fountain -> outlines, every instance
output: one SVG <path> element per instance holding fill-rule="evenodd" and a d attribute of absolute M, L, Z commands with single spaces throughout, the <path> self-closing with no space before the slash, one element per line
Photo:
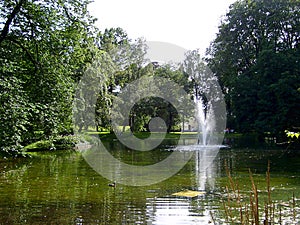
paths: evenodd
<path fill-rule="evenodd" d="M 181 151 L 191 151 L 207 149 L 212 149 L 226 147 L 226 146 L 221 144 L 222 141 L 220 137 L 222 136 L 220 132 L 221 128 L 216 126 L 216 119 L 215 112 L 212 110 L 213 108 L 212 104 L 208 102 L 208 103 L 204 104 L 202 98 L 195 98 L 194 102 L 195 110 L 195 119 L 197 123 L 197 137 L 194 143 L 192 144 L 189 142 L 186 146 L 186 144 L 179 145 L 174 149 Z"/>
<path fill-rule="evenodd" d="M 210 190 L 214 189 L 214 182 L 216 174 L 216 165 L 212 164 L 219 151 L 219 149 L 227 146 L 221 145 L 220 134 L 220 127 L 217 126 L 216 121 L 216 114 L 213 110 L 213 105 L 209 102 L 204 103 L 203 99 L 194 97 L 195 111 L 195 119 L 197 122 L 197 126 L 198 130 L 197 134 L 197 138 L 194 144 L 182 145 L 178 145 L 175 150 L 184 152 L 185 151 L 194 152 L 195 156 L 195 161 L 196 181 L 198 190 L 205 190 L 210 189 Z"/>
<path fill-rule="evenodd" d="M 206 107 L 203 103 L 202 99 L 197 99 L 195 100 L 196 112 L 196 118 L 198 125 L 198 138 L 197 143 L 198 145 L 202 144 L 204 146 L 211 144 L 210 139 L 215 126 L 214 119 L 213 111 L 212 111 L 207 103 Z"/>

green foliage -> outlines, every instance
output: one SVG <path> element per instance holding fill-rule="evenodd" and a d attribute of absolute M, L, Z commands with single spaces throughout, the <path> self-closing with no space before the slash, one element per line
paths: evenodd
<path fill-rule="evenodd" d="M 74 121 L 80 130 L 92 127 L 111 129 L 110 118 L 112 114 L 112 104 L 118 92 L 129 83 L 143 76 L 160 76 L 172 79 L 188 91 L 190 87 L 187 76 L 179 70 L 166 66 L 154 70 L 152 64 L 145 65 L 146 43 L 142 38 L 132 41 L 124 30 L 117 28 L 106 29 L 103 33 L 98 32 L 94 25 L 94 20 L 87 11 L 88 0 L 80 0 L 70 1 L 64 0 L 56 1 L 44 0 L 40 1 L 22 0 L 15 2 L 10 0 L 0 2 L 1 11 L 0 20 L 3 25 L 0 35 L 1 91 L 1 107 L 0 115 L 3 120 L 1 127 L 1 140 L 0 145 L 2 151 L 19 151 L 23 146 L 34 142 L 36 148 L 51 149 L 55 147 L 57 137 L 74 133 L 72 117 L 74 91 L 79 80 L 84 87 L 84 92 L 78 93 L 75 103 L 75 112 L 77 116 Z M 178 113 L 170 103 L 158 98 L 149 98 L 134 107 L 129 119 L 133 130 L 139 131 L 148 129 L 147 125 L 151 117 L 158 116 L 164 118 L 169 130 L 178 129 L 179 119 Z M 99 83 L 100 87 L 94 87 L 94 83 Z"/>
<path fill-rule="evenodd" d="M 289 129 L 295 126 L 299 128 L 300 115 L 299 106 L 300 96 L 298 90 L 300 83 L 300 76 L 299 57 L 300 51 L 299 34 L 300 30 L 299 21 L 300 17 L 299 8 L 299 0 L 278 1 L 256 0 L 249 1 L 243 0 L 232 4 L 229 11 L 222 21 L 216 38 L 212 43 L 208 52 L 209 56 L 207 59 L 209 66 L 217 76 L 224 92 L 227 106 L 228 116 L 228 127 L 231 127 L 240 132 L 254 132 L 262 133 L 269 132 L 274 135 L 283 134 L 284 129 Z"/>
<path fill-rule="evenodd" d="M 286 130 L 285 130 L 287 137 L 293 138 L 297 138 L 297 140 L 300 136 L 300 132 L 293 132 Z"/>
<path fill-rule="evenodd" d="M 27 119 L 30 115 L 29 107 L 28 106 L 26 96 L 24 96 L 24 91 L 22 90 L 21 81 L 13 77 L 8 77 L 0 76 L 0 106 L 1 104 L 0 111 L 1 122 L 0 125 L 0 150 L 4 152 L 9 153 L 12 155 L 18 154 L 18 152 L 22 147 L 22 136 L 27 130 L 28 123 Z"/>
<path fill-rule="evenodd" d="M 16 1 L 7 0 L 0 3 L 0 20 L 3 25 L 0 34 L 0 50 L 1 108 L 0 112 L 1 122 L 0 132 L 1 138 L 0 144 L 1 150 L 10 152 L 19 151 L 23 145 L 36 141 L 36 131 L 42 131 L 39 138 L 50 139 L 58 135 L 72 133 L 72 122 L 71 118 L 74 87 L 81 75 L 86 63 L 91 61 L 95 47 L 93 34 L 96 30 L 93 26 L 94 19 L 90 17 L 87 11 L 87 5 L 90 1 L 82 0 L 68 1 L 64 0 L 58 1 L 45 0 L 41 1 L 24 0 Z"/>
<path fill-rule="evenodd" d="M 129 121 L 131 129 L 136 132 L 141 131 L 149 131 L 149 123 L 151 119 L 155 117 L 159 117 L 164 120 L 167 127 L 167 132 L 176 131 L 180 130 L 180 121 L 181 123 L 180 113 L 183 113 L 185 109 L 182 107 L 188 103 L 184 102 L 178 104 L 176 110 L 172 104 L 164 99 L 157 97 L 150 97 L 148 98 L 142 99 L 139 103 L 135 104 L 130 113 L 130 117 Z M 184 89 L 188 90 L 189 82 L 187 78 L 187 74 L 179 69 L 173 68 L 169 65 L 162 65 L 155 69 L 153 69 L 152 65 L 147 65 L 149 66 L 140 70 L 144 76 L 154 76 L 166 78 L 171 80 L 176 83 Z M 179 96 L 176 98 L 180 100 L 179 93 L 176 93 L 176 90 L 168 90 L 171 96 Z M 158 126 L 157 131 L 162 131 Z"/>
<path fill-rule="evenodd" d="M 2 24 L 0 34 L 0 118 L 0 151 L 14 155 L 19 153 L 24 145 L 34 143 L 41 148 L 49 149 L 74 143 L 59 138 L 73 133 L 72 112 L 73 108 L 74 92 L 79 81 L 85 86 L 84 92 L 78 94 L 75 103 L 77 116 L 74 121 L 80 130 L 93 127 L 111 130 L 110 117 L 116 112 L 112 112 L 112 106 L 117 94 L 131 82 L 143 76 L 154 76 L 168 78 L 180 85 L 186 92 L 196 97 L 203 96 L 208 86 L 206 80 L 198 85 L 196 81 L 204 79 L 207 72 L 197 50 L 188 52 L 184 63 L 180 69 L 170 65 L 161 65 L 155 68 L 151 63 L 145 66 L 145 56 L 147 48 L 144 39 L 131 40 L 125 31 L 120 28 L 107 29 L 101 34 L 94 26 L 95 19 L 90 16 L 87 10 L 88 0 L 60 1 L 6 0 L 0 2 L 0 23 Z M 208 52 L 210 58 L 207 59 L 209 66 L 217 76 L 225 96 L 228 114 L 229 127 L 241 132 L 269 133 L 274 134 L 300 126 L 299 103 L 300 70 L 299 63 L 299 0 L 277 1 L 242 0 L 234 3 L 219 27 L 219 31 Z M 128 118 L 132 131 L 149 131 L 148 124 L 152 117 L 161 117 L 166 123 L 168 131 L 178 130 L 180 126 L 179 114 L 189 117 L 193 110 L 186 110 L 180 106 L 176 109 L 168 102 L 160 98 L 151 97 L 144 99 L 133 107 Z M 288 137 L 299 137 L 298 133 L 288 133 Z M 174 96 L 179 94 L 169 89 L 170 94 Z M 99 83 L 100 87 L 94 87 L 94 83 Z"/>

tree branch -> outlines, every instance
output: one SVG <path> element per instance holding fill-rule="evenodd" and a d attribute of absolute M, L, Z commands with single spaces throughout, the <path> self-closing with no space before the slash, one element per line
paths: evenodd
<path fill-rule="evenodd" d="M 0 37 L 0 44 L 1 44 L 3 40 L 7 37 L 9 30 L 9 28 L 12 22 L 15 17 L 19 12 L 22 6 L 27 0 L 20 0 L 16 5 L 12 12 L 8 17 L 7 21 L 5 23 L 4 27 L 1 32 Z"/>
<path fill-rule="evenodd" d="M 77 22 L 81 22 L 73 18 L 72 17 L 69 13 L 68 8 L 65 6 L 63 6 L 65 12 L 68 19 L 74 23 Z"/>
<path fill-rule="evenodd" d="M 26 54 L 31 62 L 32 62 L 35 67 L 35 70 L 38 70 L 40 67 L 40 63 L 37 61 L 35 59 L 31 52 L 24 46 L 23 46 L 21 42 L 13 38 L 9 37 L 8 36 L 8 40 L 9 40 L 14 43 L 18 45 Z"/>

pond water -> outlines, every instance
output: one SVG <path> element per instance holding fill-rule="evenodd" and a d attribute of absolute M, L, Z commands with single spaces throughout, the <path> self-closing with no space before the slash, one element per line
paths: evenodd
<path fill-rule="evenodd" d="M 233 176 L 238 181 L 241 192 L 251 190 L 251 184 L 248 171 L 250 167 L 260 194 L 264 196 L 265 176 L 269 159 L 271 163 L 271 176 L 272 200 L 286 204 L 290 201 L 294 193 L 296 203 L 299 207 L 300 189 L 300 157 L 289 154 L 282 150 L 228 149 L 221 149 L 205 174 L 199 172 L 199 154 L 194 154 L 190 161 L 177 174 L 162 182 L 148 186 L 140 186 L 136 187 L 118 184 L 115 188 L 109 186 L 110 181 L 104 178 L 93 170 L 78 151 L 61 151 L 38 153 L 31 159 L 22 159 L 6 161 L 0 161 L 0 224 L 213 224 L 212 215 L 215 221 L 224 221 L 224 216 L 222 202 L 222 196 L 225 192 L 225 188 L 228 184 L 225 168 L 225 163 Z M 114 157 L 120 158 L 125 162 L 140 164 L 149 164 L 156 160 L 160 160 L 171 153 L 167 150 L 173 143 L 166 143 L 149 153 L 131 151 L 121 146 L 119 142 L 107 143 Z M 202 191 L 198 197 L 179 197 L 171 194 L 188 189 Z M 298 213 L 294 219 L 294 224 L 300 221 Z M 281 224 L 291 224 L 288 219 Z"/>

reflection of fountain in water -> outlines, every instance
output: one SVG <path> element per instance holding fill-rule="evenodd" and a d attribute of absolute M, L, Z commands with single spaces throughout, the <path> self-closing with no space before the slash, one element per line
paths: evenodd
<path fill-rule="evenodd" d="M 181 151 L 195 151 L 195 173 L 197 185 L 199 190 L 214 189 L 214 186 L 216 174 L 216 168 L 213 164 L 213 162 L 218 153 L 220 148 L 225 146 L 218 144 L 218 140 L 217 133 L 214 133 L 216 126 L 214 113 L 211 106 L 208 102 L 205 105 L 203 100 L 195 98 L 195 115 L 198 125 L 198 133 L 197 137 L 196 144 L 184 145 L 178 146 L 174 149 Z"/>
<path fill-rule="evenodd" d="M 147 224 L 148 225 L 152 224 L 167 225 L 198 224 L 207 224 L 211 223 L 211 216 L 210 212 L 212 208 L 204 202 L 201 197 L 197 198 L 189 199 L 180 197 L 176 197 L 172 196 L 173 197 L 161 197 L 147 198 L 147 202 L 146 213 L 148 219 Z"/>
<path fill-rule="evenodd" d="M 213 162 L 219 150 L 219 146 L 214 148 L 203 148 L 202 150 L 198 151 L 195 152 L 195 174 L 197 186 L 199 190 L 208 190 L 206 189 L 212 190 L 214 189 L 216 173 L 216 168 Z"/>
<path fill-rule="evenodd" d="M 194 152 L 195 156 L 195 177 L 198 191 L 199 190 L 212 190 L 214 189 L 215 179 L 217 171 L 217 168 L 215 164 L 214 165 L 214 160 L 218 154 L 219 150 L 222 146 L 220 145 L 210 145 L 206 146 L 202 145 L 186 145 L 184 146 L 178 146 L 174 149 L 180 151 L 190 151 Z"/>

